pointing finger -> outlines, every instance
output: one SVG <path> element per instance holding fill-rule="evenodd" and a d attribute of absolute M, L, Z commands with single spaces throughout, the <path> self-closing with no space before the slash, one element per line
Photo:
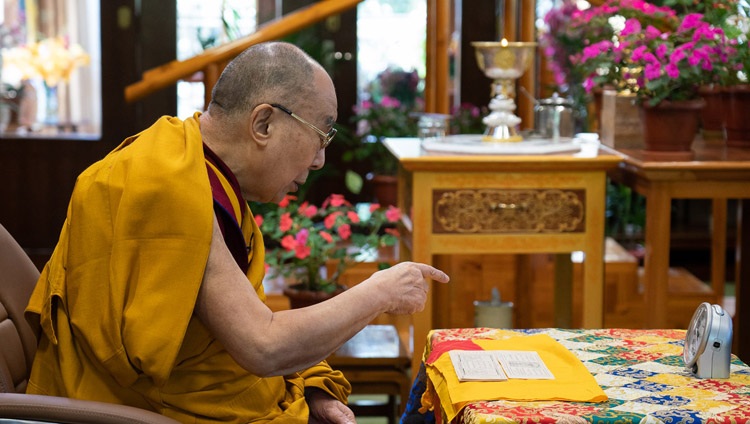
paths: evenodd
<path fill-rule="evenodd" d="M 422 273 L 423 277 L 432 279 L 439 282 L 445 283 L 449 282 L 450 279 L 448 275 L 442 271 L 429 265 L 420 263 L 414 264 L 419 268 Z"/>

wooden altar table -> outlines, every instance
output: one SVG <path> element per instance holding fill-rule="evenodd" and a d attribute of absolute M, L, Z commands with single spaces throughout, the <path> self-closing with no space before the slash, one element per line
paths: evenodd
<path fill-rule="evenodd" d="M 404 211 L 401 228 L 401 258 L 431 264 L 435 254 L 516 254 L 557 253 L 555 292 L 555 326 L 568 327 L 572 325 L 572 267 L 569 254 L 574 251 L 584 251 L 582 295 L 583 300 L 582 327 L 601 328 L 603 319 L 603 285 L 606 173 L 620 162 L 620 157 L 610 152 L 602 152 L 596 144 L 584 146 L 579 153 L 527 155 L 483 155 L 428 152 L 422 149 L 418 138 L 393 138 L 385 140 L 385 145 L 399 160 L 399 208 Z M 413 352 L 423 352 L 427 334 L 433 327 L 432 290 L 424 309 L 413 317 Z M 414 354 L 412 369 L 418 369 L 420 359 Z"/>
<path fill-rule="evenodd" d="M 750 326 L 745 309 L 750 305 L 750 289 L 743 287 L 750 279 L 750 270 L 747 257 L 743 262 L 743 253 L 750 249 L 750 225 L 742 225 L 743 219 L 750 220 L 750 149 L 730 148 L 721 140 L 713 141 L 696 140 L 693 145 L 694 156 L 688 159 L 670 160 L 655 158 L 642 150 L 620 149 L 616 151 L 603 147 L 622 156 L 623 160 L 619 167 L 611 171 L 610 175 L 615 181 L 628 185 L 646 198 L 646 208 L 644 282 L 644 297 L 648 313 L 645 317 L 646 328 L 667 328 L 667 308 L 662 307 L 667 303 L 670 243 L 671 205 L 673 199 L 712 199 L 712 226 L 711 283 L 715 302 L 723 298 L 726 270 L 725 261 L 727 237 L 727 199 L 739 199 L 738 227 L 736 265 L 736 301 L 734 321 L 734 352 L 745 361 L 750 360 Z"/>

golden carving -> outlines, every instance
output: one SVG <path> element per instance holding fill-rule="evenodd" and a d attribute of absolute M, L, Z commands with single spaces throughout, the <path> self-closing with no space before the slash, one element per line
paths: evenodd
<path fill-rule="evenodd" d="M 583 232 L 585 224 L 585 190 L 535 189 L 516 189 L 508 190 L 486 189 L 462 189 L 458 190 L 433 190 L 434 218 L 433 233 L 550 233 Z"/>

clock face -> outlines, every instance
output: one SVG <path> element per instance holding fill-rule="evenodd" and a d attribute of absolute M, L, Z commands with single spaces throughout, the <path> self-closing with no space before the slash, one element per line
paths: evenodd
<path fill-rule="evenodd" d="M 707 334 L 711 324 L 710 304 L 705 302 L 698 307 L 693 316 L 689 325 L 684 342 L 683 359 L 687 367 L 692 367 L 696 362 L 698 357 L 705 349 L 707 342 Z"/>

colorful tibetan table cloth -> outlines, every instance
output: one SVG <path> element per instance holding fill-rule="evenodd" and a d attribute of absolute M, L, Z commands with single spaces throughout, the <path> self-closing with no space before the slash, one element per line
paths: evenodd
<path fill-rule="evenodd" d="M 450 421 L 456 423 L 674 423 L 750 423 L 750 367 L 732 354 L 729 379 L 700 379 L 691 375 L 684 366 L 682 355 L 685 330 L 593 329 L 589 330 L 547 329 L 514 330 L 479 328 L 433 330 L 430 334 L 424 358 L 428 363 L 451 349 L 464 349 L 483 340 L 499 340 L 526 335 L 545 334 L 557 341 L 579 359 L 600 386 L 608 399 L 603 402 L 488 400 L 478 400 L 449 405 L 459 413 Z M 445 389 L 437 389 L 427 377 L 426 391 L 421 397 L 421 411 L 428 420 L 432 416 L 427 410 L 434 408 L 436 422 L 442 422 L 448 419 L 441 405 L 440 392 L 446 397 Z M 417 379 L 414 387 L 424 387 L 424 382 Z"/>

